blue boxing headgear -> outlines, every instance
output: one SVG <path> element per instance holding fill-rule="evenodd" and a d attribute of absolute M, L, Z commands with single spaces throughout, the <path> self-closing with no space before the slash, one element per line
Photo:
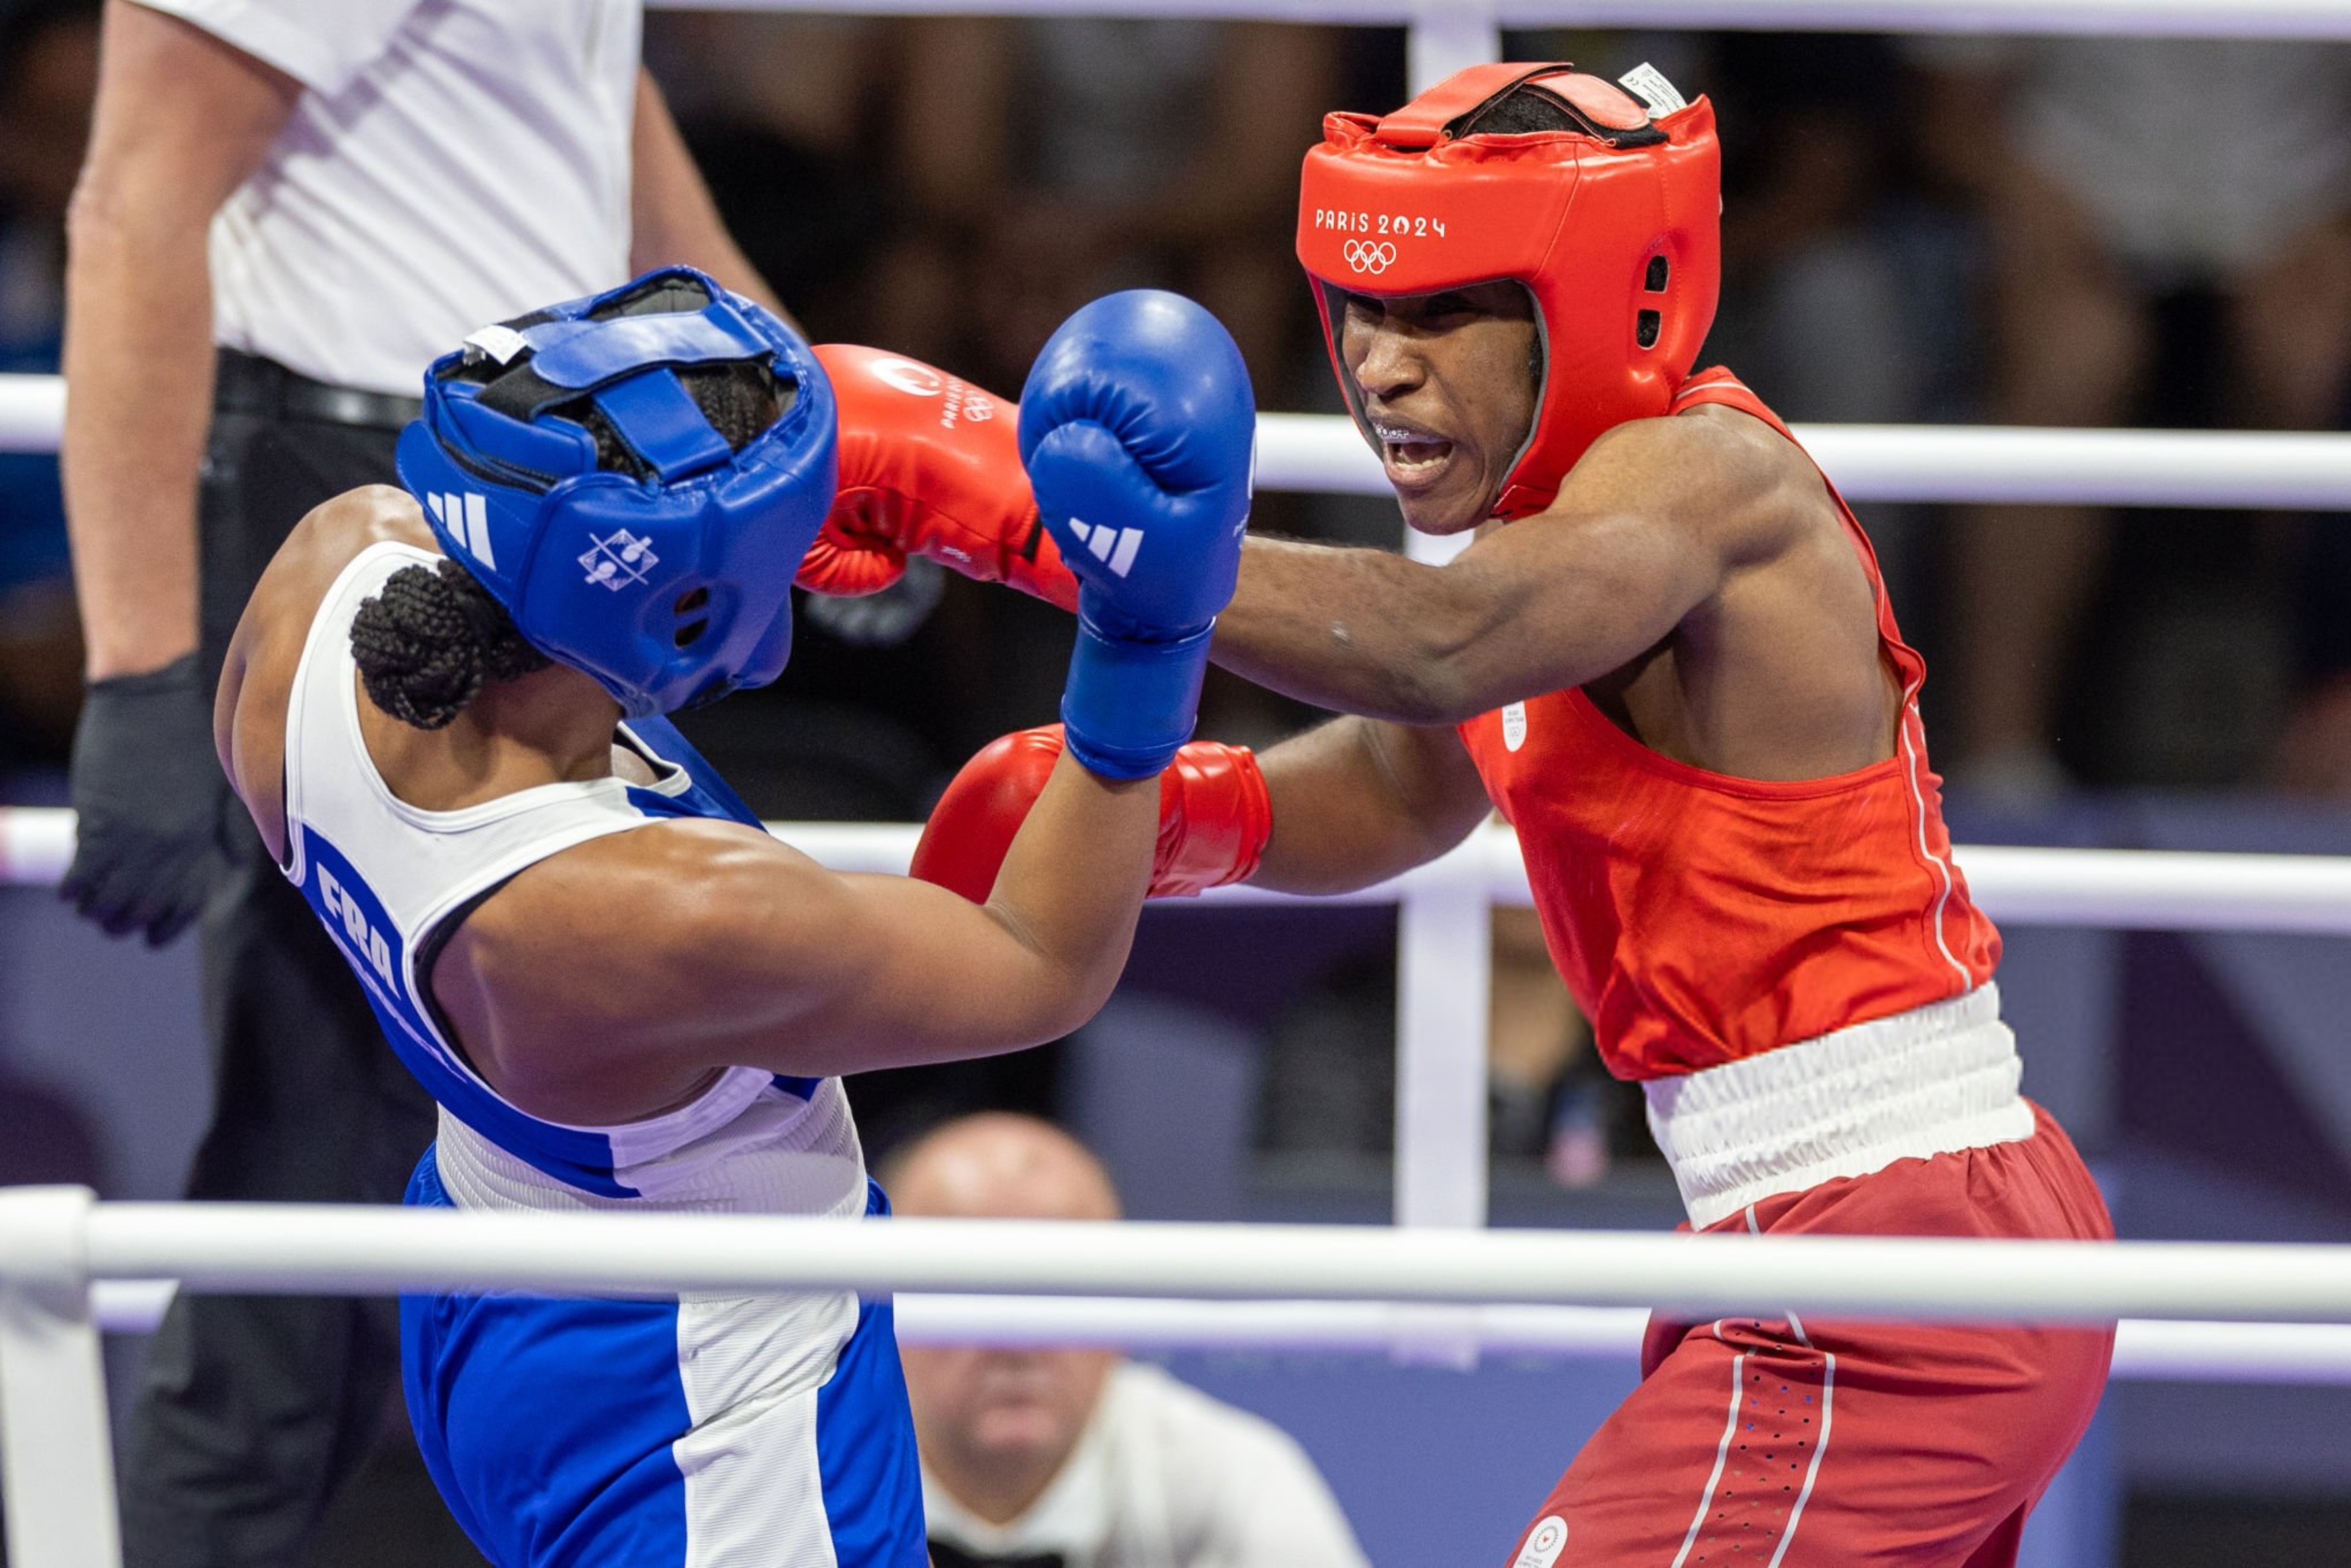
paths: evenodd
<path fill-rule="evenodd" d="M 632 717 L 661 714 L 775 680 L 789 654 L 791 580 L 835 497 L 837 420 L 830 384 L 804 340 L 768 311 L 686 267 L 652 272 L 622 287 L 478 331 L 426 372 L 423 417 L 404 430 L 396 450 L 400 479 L 423 507 L 438 541 L 505 609 L 522 636 L 549 657 L 595 677 Z M 722 430 L 708 411 L 727 404 Z"/>

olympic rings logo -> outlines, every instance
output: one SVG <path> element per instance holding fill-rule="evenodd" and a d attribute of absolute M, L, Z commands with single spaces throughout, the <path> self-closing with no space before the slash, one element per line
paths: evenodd
<path fill-rule="evenodd" d="M 1359 239 L 1350 239 L 1344 246 L 1342 256 L 1355 272 L 1376 275 L 1384 271 L 1396 260 L 1396 249 L 1393 244 L 1385 242 L 1374 243 Z"/>

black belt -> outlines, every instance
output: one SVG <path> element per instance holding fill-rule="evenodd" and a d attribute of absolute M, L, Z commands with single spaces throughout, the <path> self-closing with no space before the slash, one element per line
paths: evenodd
<path fill-rule="evenodd" d="M 217 410 L 392 431 L 399 430 L 422 413 L 421 399 L 329 384 L 297 373 L 276 361 L 223 348 L 217 351 L 214 406 Z"/>
<path fill-rule="evenodd" d="M 934 1568 L 1065 1568 L 1066 1557 L 1059 1552 L 994 1554 L 969 1552 L 949 1542 L 933 1538 L 928 1544 Z"/>

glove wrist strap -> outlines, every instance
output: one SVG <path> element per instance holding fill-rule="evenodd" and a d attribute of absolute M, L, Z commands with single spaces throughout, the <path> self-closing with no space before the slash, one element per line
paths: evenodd
<path fill-rule="evenodd" d="M 1137 779 L 1158 775 L 1192 733 L 1215 622 L 1170 641 L 1148 641 L 1109 633 L 1082 613 L 1061 708 L 1069 750 L 1092 772 L 1113 779 Z"/>
<path fill-rule="evenodd" d="M 1196 894 L 1212 887 L 1245 881 L 1255 874 L 1270 835 L 1271 815 L 1269 794 L 1254 754 L 1245 747 L 1207 742 L 1191 746 L 1179 755 L 1168 777 L 1182 827 L 1181 838 L 1155 875 L 1152 896 L 1169 894 Z"/>

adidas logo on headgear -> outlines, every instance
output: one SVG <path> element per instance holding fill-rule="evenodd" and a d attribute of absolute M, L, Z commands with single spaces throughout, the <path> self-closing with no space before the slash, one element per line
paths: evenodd
<path fill-rule="evenodd" d="M 486 516 L 486 497 L 478 493 L 432 493 L 425 497 L 432 515 L 461 546 L 486 567 L 495 570 L 496 565 Z"/>

